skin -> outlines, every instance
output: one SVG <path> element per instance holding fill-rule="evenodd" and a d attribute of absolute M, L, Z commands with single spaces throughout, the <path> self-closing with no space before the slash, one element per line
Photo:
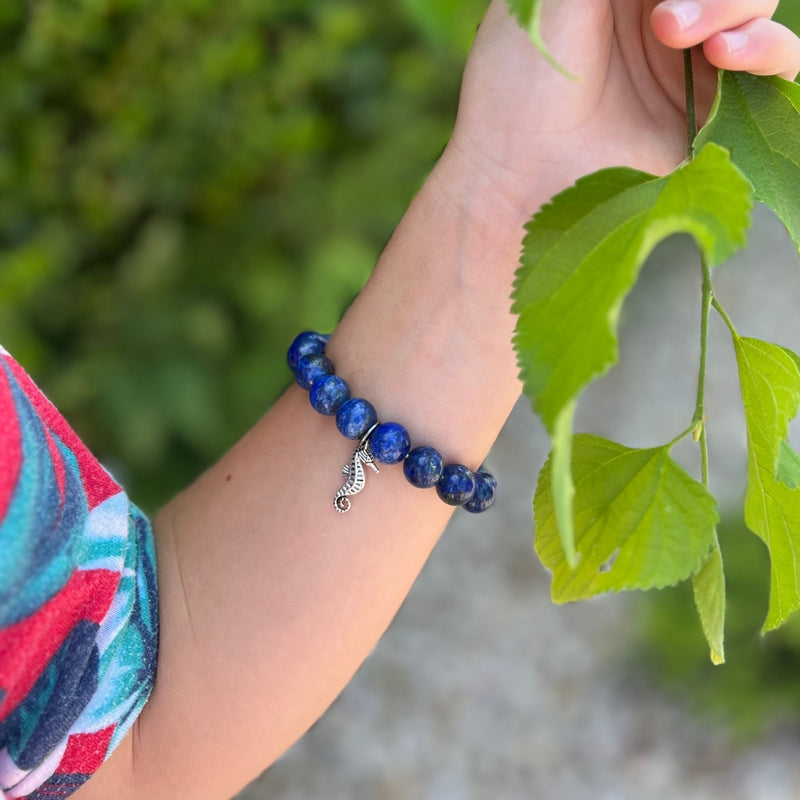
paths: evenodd
<path fill-rule="evenodd" d="M 369 281 L 329 342 L 329 355 L 356 394 L 370 398 L 383 418 L 403 422 L 416 443 L 434 443 L 448 460 L 479 466 L 521 392 L 510 342 L 514 325 L 508 299 L 526 219 L 554 194 L 585 173 L 616 164 L 664 174 L 682 161 L 686 147 L 681 47 L 694 47 L 699 115 L 706 116 L 714 94 L 716 66 L 793 78 L 800 68 L 800 41 L 769 19 L 778 2 L 763 0 L 699 0 L 699 19 L 686 26 L 692 9 L 669 0 L 560 0 L 544 5 L 544 36 L 557 59 L 583 79 L 573 84 L 547 65 L 506 12 L 503 0 L 492 0 L 467 65 L 453 139 L 402 220 Z M 156 690 L 130 734 L 76 798 L 225 800 L 256 776 L 299 738 L 339 693 L 387 627 L 452 513 L 434 494 L 409 487 L 397 467 L 372 476 L 346 516 L 335 513 L 330 502 L 352 448 L 331 422 L 311 411 L 305 392 L 293 386 L 238 444 L 155 518 L 161 606 L 161 637 Z"/>

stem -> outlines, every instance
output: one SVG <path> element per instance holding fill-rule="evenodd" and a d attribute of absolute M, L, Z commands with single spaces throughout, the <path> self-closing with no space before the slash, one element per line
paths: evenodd
<path fill-rule="evenodd" d="M 732 337 L 736 340 L 738 340 L 739 336 L 730 318 L 714 296 L 712 299 L 712 306 L 722 318 L 731 333 Z"/>
<path fill-rule="evenodd" d="M 693 420 L 694 427 L 699 433 L 697 438 L 700 446 L 701 458 L 702 484 L 708 488 L 709 481 L 708 446 L 705 419 L 705 389 L 708 347 L 708 335 L 710 312 L 714 300 L 710 269 L 704 256 L 702 262 L 702 276 L 701 329 L 700 343 L 701 348 L 696 405 Z"/>
<path fill-rule="evenodd" d="M 692 49 L 688 48 L 683 50 L 686 103 L 687 125 L 687 156 L 692 159 L 693 153 L 693 146 L 697 133 L 696 108 L 691 50 Z"/>
<path fill-rule="evenodd" d="M 676 444 L 691 434 L 695 433 L 697 429 L 697 424 L 693 422 L 691 425 L 667 443 L 666 448 L 668 450 L 672 448 Z"/>
<path fill-rule="evenodd" d="M 709 483 L 709 462 L 705 407 L 705 390 L 708 348 L 708 335 L 710 312 L 713 300 L 713 288 L 711 282 L 710 269 L 704 256 L 701 258 L 702 270 L 701 333 L 700 340 L 701 347 L 696 404 L 693 419 L 693 428 L 695 432 L 695 438 L 699 443 L 701 458 L 701 472 L 703 485 L 708 489 Z M 696 106 L 691 48 L 686 48 L 683 53 L 687 123 L 687 156 L 690 160 L 693 156 L 693 146 L 697 133 Z"/>

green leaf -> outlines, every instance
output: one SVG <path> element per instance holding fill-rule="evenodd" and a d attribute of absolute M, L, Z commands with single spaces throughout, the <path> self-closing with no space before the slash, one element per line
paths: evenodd
<path fill-rule="evenodd" d="M 793 360 L 795 364 L 800 371 L 800 356 L 795 353 L 790 349 L 785 347 L 780 348 Z"/>
<path fill-rule="evenodd" d="M 574 519 L 575 527 L 575 544 L 579 559 L 575 570 L 568 565 L 559 539 L 551 490 L 551 458 L 546 462 L 540 475 L 534 502 L 536 530 L 535 546 L 541 560 L 553 573 L 552 595 L 555 602 L 566 602 L 590 597 L 606 591 L 660 588 L 678 583 L 700 569 L 715 542 L 716 502 L 704 487 L 673 461 L 669 455 L 670 445 L 648 449 L 632 449 L 593 435 L 579 434 L 573 440 L 572 471 L 575 483 Z"/>
<path fill-rule="evenodd" d="M 800 455 L 783 439 L 780 444 L 778 461 L 776 467 L 776 475 L 777 479 L 791 488 L 796 489 L 800 484 Z"/>
<path fill-rule="evenodd" d="M 564 412 L 590 382 L 604 374 L 618 360 L 617 325 L 622 303 L 633 286 L 648 255 L 661 240 L 678 231 L 693 234 L 710 265 L 719 264 L 745 245 L 752 203 L 751 188 L 720 147 L 712 144 L 669 176 L 660 178 L 625 168 L 605 170 L 586 177 L 556 197 L 530 221 L 513 295 L 513 309 L 519 316 L 514 340 L 525 391 L 552 437 L 558 428 L 553 485 L 558 491 L 559 523 L 565 552 L 571 554 L 573 546 L 569 523 L 563 521 L 569 513 L 569 458 L 558 458 L 558 451 L 568 452 L 570 427 L 565 426 Z"/>
<path fill-rule="evenodd" d="M 577 76 L 566 69 L 556 60 L 543 40 L 541 33 L 541 16 L 542 0 L 507 0 L 508 7 L 543 57 L 557 70 L 566 77 L 572 80 L 578 80 Z"/>
<path fill-rule="evenodd" d="M 781 0 L 774 16 L 775 21 L 779 22 L 793 30 L 796 34 L 800 35 L 800 4 L 795 0 Z"/>
<path fill-rule="evenodd" d="M 785 225 L 796 246 L 800 249 L 800 197 L 797 190 L 800 185 L 800 85 L 775 77 L 759 77 L 743 72 L 722 72 L 720 78 L 717 97 L 708 122 L 698 135 L 694 147 L 701 148 L 711 141 L 728 149 L 734 162 L 753 185 L 756 199 L 770 206 Z"/>
<path fill-rule="evenodd" d="M 523 379 L 534 408 L 551 434 L 561 410 L 593 380 L 606 372 L 617 360 L 617 322 L 621 307 L 648 255 L 659 242 L 677 231 L 693 234 L 711 266 L 721 263 L 745 245 L 750 218 L 751 190 L 722 149 L 713 145 L 668 177 L 660 178 L 621 167 L 588 175 L 557 196 L 529 221 L 513 295 L 513 310 L 520 316 L 514 338 Z"/>
<path fill-rule="evenodd" d="M 452 52 L 465 56 L 475 35 L 475 31 L 481 15 L 485 10 L 485 3 L 461 0 L 401 0 L 401 4 L 406 12 L 436 45 L 447 48 Z M 358 12 L 353 8 L 354 13 Z"/>
<path fill-rule="evenodd" d="M 734 335 L 734 339 L 747 427 L 748 451 L 748 484 L 745 502 L 745 521 L 748 527 L 764 541 L 770 553 L 771 565 L 771 583 L 769 609 L 764 627 L 767 631 L 776 628 L 800 605 L 800 560 L 797 555 L 800 545 L 800 491 L 780 479 L 777 473 L 788 470 L 785 441 L 789 423 L 800 407 L 800 370 L 795 356 L 780 346 Z"/>
<path fill-rule="evenodd" d="M 716 666 L 725 662 L 724 650 L 725 580 L 721 553 L 715 531 L 713 547 L 699 571 L 693 575 L 693 590 L 695 603 L 710 650 L 711 660 Z"/>
<path fill-rule="evenodd" d="M 555 515 L 566 560 L 570 567 L 577 567 L 577 555 L 574 545 L 574 529 L 572 515 L 574 488 L 571 469 L 574 413 L 576 405 L 574 401 L 565 406 L 556 421 L 553 434 L 553 444 L 551 460 L 552 466 L 552 493 Z"/>

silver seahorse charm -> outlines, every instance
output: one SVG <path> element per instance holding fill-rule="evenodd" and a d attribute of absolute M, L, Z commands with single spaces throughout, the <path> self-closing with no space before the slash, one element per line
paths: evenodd
<path fill-rule="evenodd" d="M 369 437 L 377 426 L 376 422 L 364 436 L 354 451 L 349 463 L 343 467 L 342 474 L 347 476 L 346 482 L 337 492 L 332 503 L 338 512 L 345 513 L 350 510 L 351 506 L 350 496 L 360 493 L 366 486 L 366 474 L 364 466 L 368 466 L 376 473 L 380 472 L 369 446 Z"/>

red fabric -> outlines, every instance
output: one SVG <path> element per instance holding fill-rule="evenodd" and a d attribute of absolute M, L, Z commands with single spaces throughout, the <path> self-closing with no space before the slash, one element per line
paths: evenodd
<path fill-rule="evenodd" d="M 61 452 L 53 436 L 47 428 L 44 432 L 49 453 L 55 476 L 62 507 L 65 498 L 66 469 Z"/>
<path fill-rule="evenodd" d="M 42 420 L 51 431 L 55 433 L 76 457 L 90 510 L 94 508 L 110 497 L 120 492 L 121 488 L 102 467 L 56 409 L 42 393 L 23 369 L 12 359 L 6 359 L 6 363 Z"/>
<path fill-rule="evenodd" d="M 61 774 L 70 773 L 87 774 L 94 773 L 103 763 L 113 734 L 116 726 L 112 725 L 97 732 L 89 734 L 73 734 L 69 736 L 66 751 L 56 772 Z"/>
<path fill-rule="evenodd" d="M 25 697 L 77 622 L 81 619 L 101 623 L 109 608 L 119 583 L 120 573 L 108 570 L 76 570 L 61 591 L 30 616 L 7 628 L 0 630 L 0 652 L 17 653 L 18 657 L 0 659 L 0 686 L 10 687 L 8 693 L 0 703 L 0 720 L 6 717 Z"/>
<path fill-rule="evenodd" d="M 6 372 L 0 367 L 0 520 L 5 518 L 18 478 L 21 468 L 22 455 L 21 446 L 21 435 L 14 402 Z"/>

